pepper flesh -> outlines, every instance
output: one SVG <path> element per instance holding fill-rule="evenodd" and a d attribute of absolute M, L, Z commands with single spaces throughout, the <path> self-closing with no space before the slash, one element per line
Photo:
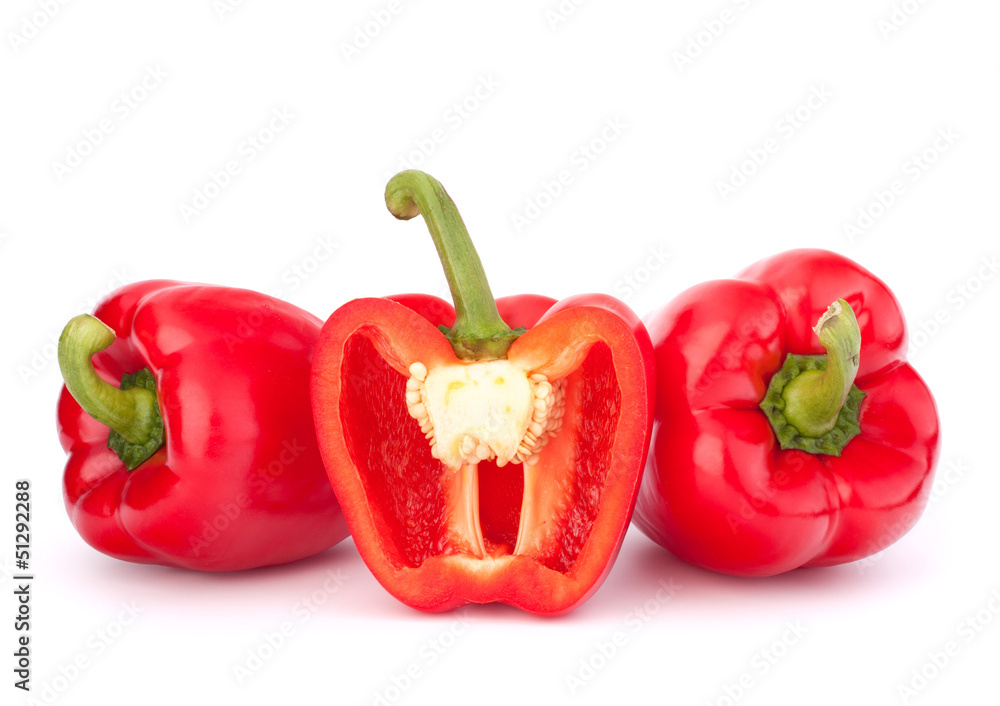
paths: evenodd
<path fill-rule="evenodd" d="M 99 551 L 119 559 L 209 571 L 229 571 L 283 563 L 321 552 L 345 538 L 348 530 L 323 468 L 313 430 L 308 395 L 308 378 L 313 349 L 320 329 L 319 320 L 293 305 L 248 290 L 156 280 L 121 287 L 99 304 L 93 315 L 115 332 L 110 346 L 93 356 L 93 367 L 102 382 L 116 387 L 125 376 L 148 367 L 154 377 L 166 444 L 131 471 L 108 446 L 109 428 L 89 415 L 64 386 L 58 404 L 58 436 L 68 456 L 64 477 L 64 499 L 71 521 L 84 540 Z"/>
<path fill-rule="evenodd" d="M 634 519 L 644 533 L 682 559 L 705 568 L 734 575 L 767 576 L 804 566 L 828 566 L 862 559 L 893 544 L 915 524 L 927 502 L 940 443 L 937 409 L 926 385 L 906 361 L 906 331 L 900 306 L 886 285 L 856 263 L 834 253 L 820 250 L 794 250 L 763 260 L 732 279 L 704 283 L 687 290 L 647 320 L 656 350 L 658 423 Z M 858 433 L 829 454 L 782 447 L 760 403 L 787 355 L 820 356 L 825 352 L 812 326 L 838 298 L 849 304 L 856 316 L 861 340 L 855 385 L 865 395 L 858 411 Z"/>
<path fill-rule="evenodd" d="M 580 604 L 601 584 L 616 555 L 633 509 L 652 419 L 652 376 L 649 341 L 641 322 L 618 301 L 599 294 L 553 304 L 536 325 L 539 296 L 496 300 L 503 317 L 529 329 L 511 345 L 506 360 L 525 371 L 566 387 L 561 428 L 539 453 L 536 464 L 500 464 L 489 458 L 454 469 L 433 456 L 427 438 L 407 408 L 406 387 L 414 362 L 432 370 L 461 364 L 434 323 L 448 322 L 450 305 L 436 298 L 405 295 L 406 307 L 388 299 L 358 299 L 338 309 L 323 328 L 314 363 L 313 402 L 320 448 L 362 558 L 383 586 L 406 604 L 429 611 L 447 610 L 472 602 L 504 602 L 538 614 L 561 614 Z M 416 311 L 434 312 L 431 322 Z"/>
<path fill-rule="evenodd" d="M 633 509 L 652 424 L 652 364 L 649 338 L 640 320 L 620 301 L 598 294 L 558 301 L 535 295 L 495 300 L 462 219 L 441 183 L 420 171 L 396 174 L 386 187 L 386 206 L 401 221 L 423 214 L 441 260 L 456 306 L 426 295 L 353 300 L 336 311 L 324 325 L 313 366 L 312 397 L 318 437 L 331 482 L 340 499 L 360 554 L 381 584 L 398 599 L 421 610 L 440 611 L 473 602 L 504 602 L 538 614 L 558 614 L 576 607 L 599 586 L 617 554 Z"/>

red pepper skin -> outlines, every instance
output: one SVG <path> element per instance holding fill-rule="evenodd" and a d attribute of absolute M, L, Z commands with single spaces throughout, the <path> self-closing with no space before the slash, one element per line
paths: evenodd
<path fill-rule="evenodd" d="M 165 428 L 166 445 L 131 472 L 107 446 L 108 428 L 88 415 L 63 386 L 58 406 L 58 432 L 68 458 L 64 476 L 64 499 L 71 521 L 86 542 L 103 553 L 124 560 L 208 571 L 230 571 L 289 562 L 323 551 L 347 536 L 345 521 L 325 475 L 315 439 L 308 396 L 309 368 L 321 321 L 291 304 L 248 290 L 156 280 L 137 283 L 119 289 L 98 305 L 94 315 L 118 334 L 110 347 L 92 357 L 101 378 L 117 387 L 122 376 L 148 367 L 156 379 L 158 401 Z"/>
<path fill-rule="evenodd" d="M 314 358 L 312 392 L 317 434 L 331 482 L 344 509 L 355 544 L 368 567 L 387 591 L 409 606 L 426 611 L 445 611 L 471 603 L 503 602 L 538 615 L 561 615 L 582 603 L 600 586 L 616 558 L 633 512 L 651 431 L 654 381 L 651 343 L 642 322 L 618 300 L 602 295 L 584 295 L 559 301 L 532 294 L 497 299 L 497 308 L 508 325 L 529 328 L 510 348 L 508 360 L 545 359 L 562 351 L 573 336 L 593 336 L 607 345 L 622 399 L 616 428 L 587 427 L 595 433 L 583 434 L 571 420 L 546 452 L 586 447 L 585 436 L 596 438 L 594 456 L 605 458 L 599 504 L 569 565 L 551 569 L 554 559 L 504 553 L 485 560 L 430 546 L 418 562 L 408 560 L 396 525 L 434 526 L 439 493 L 434 474 L 444 466 L 434 460 L 418 427 L 407 417 L 403 400 L 407 366 L 418 359 L 427 365 L 457 361 L 450 344 L 435 326 L 450 326 L 455 316 L 450 304 L 436 297 L 409 294 L 384 299 L 356 299 L 337 310 L 324 325 Z M 479 493 L 484 533 L 491 534 L 490 526 L 517 525 L 521 465 L 483 471 Z M 414 477 L 430 467 L 430 481 L 415 489 L 403 511 L 418 509 L 408 516 L 393 515 L 389 502 L 375 491 L 375 461 L 385 461 L 393 478 L 416 484 Z M 379 436 L 371 445 L 385 455 L 374 461 L 364 458 L 355 437 L 363 434 Z M 353 384 L 368 391 L 365 402 L 381 411 L 365 417 L 357 398 L 348 394 Z M 567 454 L 561 456 L 556 473 L 581 474 Z M 351 353 L 360 337 L 371 347 L 367 358 Z M 379 429 L 359 422 L 375 417 L 389 420 Z"/>
<path fill-rule="evenodd" d="M 885 284 L 857 264 L 837 254 L 820 250 L 794 250 L 763 260 L 732 279 L 704 283 L 688 290 L 646 320 L 656 349 L 657 383 L 656 429 L 634 520 L 641 531 L 680 558 L 713 571 L 742 576 L 769 576 L 803 566 L 827 566 L 858 560 L 885 549 L 913 526 L 927 503 L 940 444 L 937 409 L 928 388 L 905 359 L 907 334 L 899 304 Z M 824 354 L 812 328 L 829 305 L 839 297 L 851 304 L 861 329 L 860 369 L 854 384 L 866 394 L 860 410 L 860 434 L 847 443 L 839 457 L 780 449 L 767 418 L 758 406 L 787 353 Z"/>

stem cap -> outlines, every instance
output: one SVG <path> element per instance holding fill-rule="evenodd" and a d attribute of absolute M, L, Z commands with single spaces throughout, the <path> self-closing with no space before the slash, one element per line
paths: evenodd
<path fill-rule="evenodd" d="M 839 299 L 822 315 L 813 330 L 827 351 L 826 355 L 808 355 L 788 354 L 780 370 L 772 377 L 760 407 L 768 418 L 782 449 L 799 449 L 811 453 L 838 456 L 849 441 L 861 431 L 859 423 L 860 407 L 865 394 L 853 384 L 859 367 L 861 338 L 860 329 L 852 308 L 845 300 Z"/>

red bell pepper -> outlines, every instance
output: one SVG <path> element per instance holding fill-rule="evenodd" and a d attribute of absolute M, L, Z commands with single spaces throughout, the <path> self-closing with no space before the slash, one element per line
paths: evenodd
<path fill-rule="evenodd" d="M 400 601 L 421 610 L 442 611 L 469 603 L 503 602 L 537 614 L 561 614 L 580 604 L 600 585 L 615 559 L 631 517 L 648 446 L 652 417 L 652 349 L 641 321 L 623 303 L 604 295 L 582 295 L 559 302 L 531 294 L 494 301 L 480 262 L 453 202 L 436 179 L 412 170 L 393 177 L 386 190 L 387 207 L 400 220 L 424 215 L 448 277 L 456 309 L 436 297 L 417 295 L 353 300 L 334 312 L 323 328 L 314 359 L 312 389 L 315 421 L 323 458 L 360 554 L 379 582 Z"/>
<path fill-rule="evenodd" d="M 906 333 L 900 305 L 885 284 L 859 265 L 839 255 L 821 250 L 794 250 L 760 261 L 734 279 L 707 282 L 687 290 L 647 321 L 656 351 L 658 422 L 634 520 L 646 535 L 688 562 L 723 573 L 748 576 L 774 575 L 801 566 L 826 566 L 857 560 L 884 549 L 913 527 L 926 504 L 939 448 L 939 425 L 935 404 L 928 388 L 905 359 Z"/>
<path fill-rule="evenodd" d="M 326 476 L 312 426 L 308 387 L 310 364 L 321 321 L 291 304 L 247 290 L 164 281 L 146 281 L 123 287 L 104 300 L 92 315 L 77 316 L 66 327 L 59 342 L 59 361 L 66 383 L 58 404 L 59 437 L 68 457 L 64 478 L 64 497 L 71 520 L 85 541 L 105 554 L 125 560 L 211 571 L 237 570 L 287 562 L 321 552 L 346 537 L 346 525 Z"/>

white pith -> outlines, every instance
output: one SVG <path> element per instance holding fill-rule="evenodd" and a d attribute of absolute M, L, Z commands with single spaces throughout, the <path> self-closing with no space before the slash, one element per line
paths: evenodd
<path fill-rule="evenodd" d="M 420 362 L 413 363 L 409 369 L 411 375 L 406 384 L 406 400 L 409 413 L 417 422 L 431 446 L 432 455 L 450 468 L 457 470 L 484 460 L 495 460 L 499 467 L 511 463 L 537 464 L 539 450 L 561 429 L 564 409 L 564 381 L 549 382 L 545 375 L 523 370 L 506 360 L 439 365 L 429 370 Z"/>

